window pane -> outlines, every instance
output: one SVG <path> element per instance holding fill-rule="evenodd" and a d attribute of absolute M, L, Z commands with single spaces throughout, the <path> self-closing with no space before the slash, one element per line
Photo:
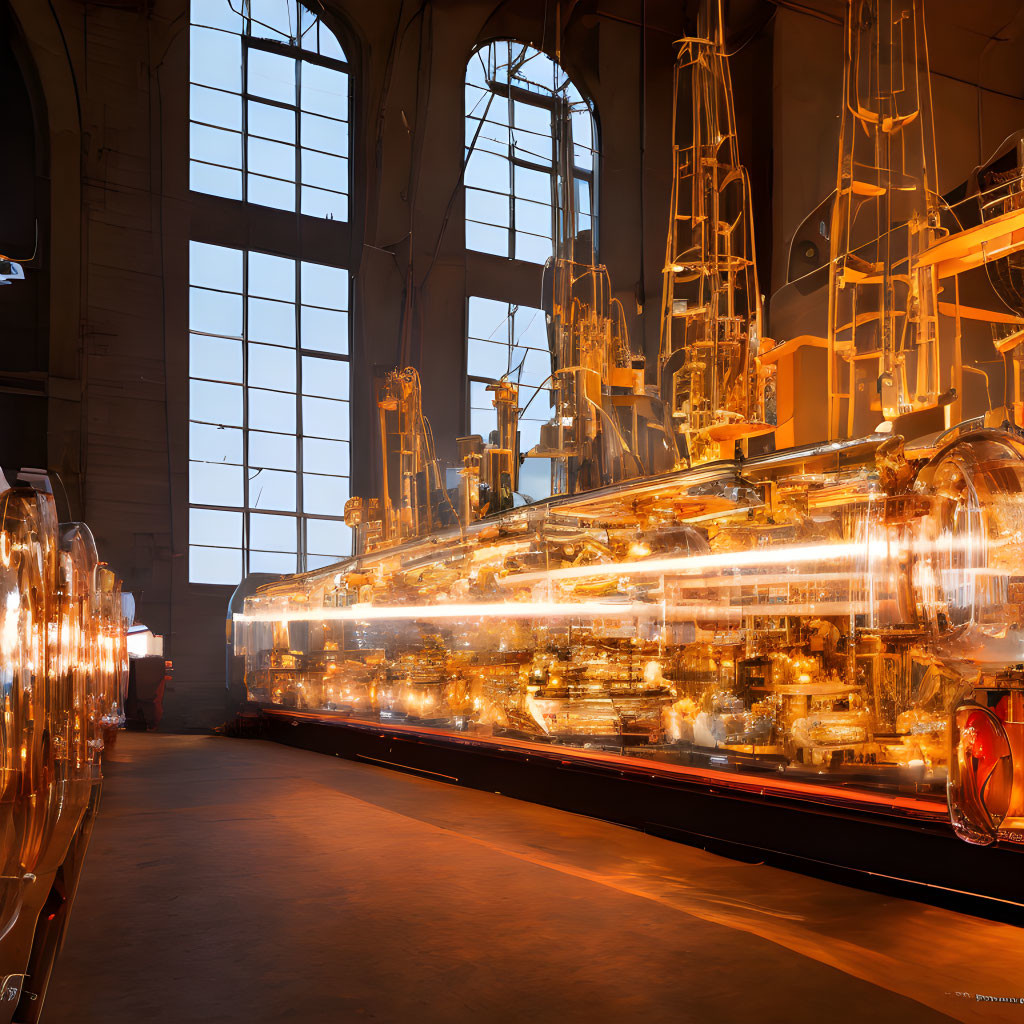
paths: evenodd
<path fill-rule="evenodd" d="M 254 37 L 274 39 L 287 42 L 298 34 L 297 14 L 294 0 L 249 0 L 249 8 L 253 23 L 251 32 Z"/>
<path fill-rule="evenodd" d="M 346 56 L 338 40 L 322 22 L 319 26 L 319 53 L 323 56 L 342 61 L 347 61 Z"/>
<path fill-rule="evenodd" d="M 572 128 L 573 143 L 580 148 L 593 148 L 594 141 L 593 136 L 593 118 L 588 108 L 572 109 L 570 116 Z"/>
<path fill-rule="evenodd" d="M 190 33 L 190 78 L 192 82 L 235 92 L 241 92 L 241 41 L 238 35 L 193 26 Z"/>
<path fill-rule="evenodd" d="M 236 200 L 242 199 L 242 175 L 240 171 L 190 161 L 189 188 L 194 191 Z"/>
<path fill-rule="evenodd" d="M 303 508 L 304 512 L 332 515 L 341 515 L 349 495 L 348 478 L 303 473 Z"/>
<path fill-rule="evenodd" d="M 554 159 L 552 141 L 550 136 L 540 136 L 523 130 L 515 129 L 513 133 L 514 147 L 514 154 L 516 158 L 532 162 L 549 163 Z"/>
<path fill-rule="evenodd" d="M 229 585 L 236 585 L 241 578 L 241 550 L 190 545 L 189 550 L 189 581 L 195 583 Z"/>
<path fill-rule="evenodd" d="M 243 503 L 243 480 L 241 467 L 192 461 L 189 466 L 189 501 L 194 504 L 215 505 L 241 507 Z"/>
<path fill-rule="evenodd" d="M 204 461 L 214 463 L 227 463 L 242 465 L 242 430 L 215 425 L 192 422 L 189 426 L 189 444 L 190 458 L 196 461 Z"/>
<path fill-rule="evenodd" d="M 508 191 L 509 185 L 509 165 L 507 159 L 477 149 L 472 154 L 466 169 L 465 180 L 466 185 L 497 191 L 502 190 Z"/>
<path fill-rule="evenodd" d="M 302 76 L 301 91 L 301 110 L 346 119 L 348 116 L 347 73 L 336 70 L 303 62 L 301 72 Z"/>
<path fill-rule="evenodd" d="M 227 291 L 242 292 L 242 253 L 238 250 L 222 246 L 212 245 L 191 241 L 190 245 L 189 258 L 189 279 L 191 284 Z"/>
<path fill-rule="evenodd" d="M 292 470 L 296 469 L 297 444 L 295 436 L 291 434 L 280 434 L 249 430 L 249 445 L 248 462 L 251 469 L 266 468 Z"/>
<path fill-rule="evenodd" d="M 542 237 L 517 231 L 516 235 L 515 258 L 519 260 L 542 264 L 552 256 L 553 248 L 551 237 Z"/>
<path fill-rule="evenodd" d="M 208 509 L 192 508 L 189 513 L 189 538 L 191 543 L 227 547 L 240 547 L 242 542 L 242 512 L 212 510 Z"/>
<path fill-rule="evenodd" d="M 478 381 L 470 380 L 470 407 L 473 412 L 483 411 L 491 415 L 494 415 L 493 398 L 493 392 L 487 391 L 487 384 Z"/>
<path fill-rule="evenodd" d="M 516 365 L 515 353 L 511 353 L 507 343 L 487 342 L 472 339 L 467 348 L 467 373 L 471 376 L 492 379 L 499 379 Z"/>
<path fill-rule="evenodd" d="M 257 205 L 289 211 L 293 211 L 295 207 L 295 185 L 289 181 L 283 181 L 254 174 L 248 174 L 246 181 L 248 202 Z"/>
<path fill-rule="evenodd" d="M 296 497 L 296 473 L 275 470 L 251 468 L 249 472 L 249 507 L 255 509 L 263 509 L 281 511 L 295 511 Z"/>
<path fill-rule="evenodd" d="M 242 126 L 241 107 L 241 99 L 239 95 L 212 89 L 192 84 L 190 98 L 190 119 L 232 130 L 241 131 Z"/>
<path fill-rule="evenodd" d="M 590 184 L 587 180 L 576 179 L 575 192 L 577 211 L 580 215 L 590 216 L 591 211 L 591 191 Z"/>
<path fill-rule="evenodd" d="M 273 573 L 281 575 L 290 574 L 297 572 L 297 559 L 295 553 L 289 554 L 252 550 L 249 555 L 249 571 L 253 573 L 260 572 Z"/>
<path fill-rule="evenodd" d="M 301 183 L 341 192 L 347 191 L 348 181 L 347 159 L 303 148 L 301 152 Z"/>
<path fill-rule="evenodd" d="M 194 159 L 233 168 L 241 168 L 241 133 L 194 123 L 190 123 L 190 155 Z"/>
<path fill-rule="evenodd" d="M 485 443 L 489 443 L 491 432 L 497 429 L 496 413 L 492 408 L 489 412 L 479 409 L 472 409 L 470 415 L 470 434 L 480 436 Z"/>
<path fill-rule="evenodd" d="M 551 372 L 551 360 L 548 352 L 534 349 L 525 349 L 518 346 L 513 353 L 513 369 L 519 367 L 517 379 L 521 383 L 536 386 L 542 383 Z"/>
<path fill-rule="evenodd" d="M 190 330 L 241 338 L 242 330 L 242 307 L 240 295 L 192 287 L 190 291 Z"/>
<path fill-rule="evenodd" d="M 524 345 L 549 351 L 546 318 L 544 310 L 522 306 L 516 309 L 513 318 L 513 336 L 517 345 Z"/>
<path fill-rule="evenodd" d="M 522 198 L 546 204 L 550 204 L 552 197 L 552 174 L 517 166 L 514 171 L 516 196 Z"/>
<path fill-rule="evenodd" d="M 342 522 L 310 518 L 306 519 L 306 545 L 308 551 L 326 555 L 338 555 L 348 553 L 351 546 L 351 530 Z"/>
<path fill-rule="evenodd" d="M 229 426 L 242 426 L 242 388 L 236 385 L 217 383 L 201 380 L 192 380 L 190 384 L 190 419 L 204 422 Z"/>
<path fill-rule="evenodd" d="M 202 335 L 190 335 L 190 376 L 195 378 L 242 383 L 242 353 L 240 341 Z"/>
<path fill-rule="evenodd" d="M 551 206 L 520 199 L 516 199 L 515 203 L 516 225 L 517 230 L 530 232 L 544 237 L 548 248 L 551 248 L 550 240 L 553 230 Z"/>
<path fill-rule="evenodd" d="M 513 125 L 517 128 L 550 138 L 552 133 L 552 119 L 550 109 L 517 100 L 513 102 Z"/>
<path fill-rule="evenodd" d="M 507 258 L 509 235 L 506 228 L 480 224 L 466 220 L 466 247 L 470 250 L 487 253 Z"/>
<path fill-rule="evenodd" d="M 294 555 L 297 548 L 297 520 L 291 516 L 272 515 L 252 513 L 249 518 L 250 524 L 249 547 L 267 551 L 290 552 Z"/>
<path fill-rule="evenodd" d="M 193 24 L 223 29 L 229 32 L 240 33 L 243 27 L 242 19 L 237 11 L 238 5 L 237 0 L 195 0 L 191 5 L 191 19 Z M 233 2 L 236 9 L 232 9 Z"/>
<path fill-rule="evenodd" d="M 322 359 L 312 357 L 302 356 L 302 389 L 304 394 L 337 399 L 349 399 L 349 369 L 347 361 Z"/>
<path fill-rule="evenodd" d="M 349 436 L 349 403 L 345 401 L 336 401 L 320 398 L 302 397 L 303 431 L 305 435 L 337 440 L 347 440 Z"/>
<path fill-rule="evenodd" d="M 348 309 L 348 271 L 315 263 L 301 262 L 301 297 L 304 304 L 343 310 Z"/>
<path fill-rule="evenodd" d="M 253 48 L 248 49 L 248 74 L 247 87 L 250 94 L 294 105 L 295 101 L 295 89 L 296 61 L 292 58 Z"/>
<path fill-rule="evenodd" d="M 349 443 L 308 437 L 303 439 L 303 469 L 309 472 L 348 476 L 350 471 L 349 466 Z"/>
<path fill-rule="evenodd" d="M 301 342 L 304 349 L 343 354 L 348 352 L 348 317 L 346 313 L 312 307 L 303 306 L 301 310 Z"/>
<path fill-rule="evenodd" d="M 294 182 L 295 176 L 295 149 L 293 145 L 251 137 L 248 141 L 248 171 L 273 178 L 281 179 L 289 183 Z"/>
<path fill-rule="evenodd" d="M 302 112 L 300 125 L 302 146 L 309 148 L 339 155 L 348 155 L 348 127 L 347 122 Z"/>
<path fill-rule="evenodd" d="M 250 429 L 271 431 L 294 434 L 296 427 L 296 403 L 294 394 L 251 388 L 247 389 L 248 399 L 248 424 Z"/>
<path fill-rule="evenodd" d="M 466 217 L 471 220 L 507 228 L 509 224 L 509 200 L 507 196 L 471 188 L 466 188 Z"/>
<path fill-rule="evenodd" d="M 286 143 L 295 143 L 295 113 L 291 110 L 251 100 L 248 103 L 247 118 L 247 127 L 250 135 L 260 136 Z"/>
<path fill-rule="evenodd" d="M 485 340 L 506 341 L 509 335 L 510 303 L 473 296 L 469 298 L 468 329 L 469 337 Z"/>
<path fill-rule="evenodd" d="M 331 220 L 348 220 L 348 199 L 346 195 L 335 192 L 304 185 L 301 190 L 301 212 L 305 215 Z"/>
<path fill-rule="evenodd" d="M 250 343 L 248 351 L 248 385 L 252 387 L 263 388 L 294 393 L 296 389 L 296 361 L 294 349 Z"/>
<path fill-rule="evenodd" d="M 250 298 L 248 304 L 248 336 L 252 340 L 295 347 L 295 309 L 293 304 L 270 300 Z"/>
<path fill-rule="evenodd" d="M 250 295 L 280 300 L 291 303 L 295 300 L 295 260 L 252 251 L 248 255 L 248 291 Z"/>

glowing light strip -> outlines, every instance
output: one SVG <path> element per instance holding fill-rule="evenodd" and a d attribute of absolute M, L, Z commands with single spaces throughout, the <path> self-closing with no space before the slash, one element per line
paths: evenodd
<path fill-rule="evenodd" d="M 662 615 L 665 609 L 661 603 L 621 603 L 590 601 L 574 603 L 540 602 L 506 602 L 471 604 L 443 604 L 390 606 L 356 605 L 339 608 L 324 607 L 319 609 L 266 609 L 234 615 L 235 622 L 320 621 L 336 620 L 353 621 L 418 619 L 455 619 L 477 617 L 529 618 L 585 615 L 614 616 L 625 614 Z"/>
<path fill-rule="evenodd" d="M 233 615 L 236 623 L 319 621 L 427 621 L 478 618 L 527 619 L 582 617 L 600 618 L 630 616 L 645 618 L 666 618 L 674 622 L 707 619 L 738 621 L 745 616 L 756 615 L 764 617 L 800 614 L 812 615 L 859 614 L 868 611 L 868 604 L 829 601 L 788 604 L 760 603 L 740 606 L 707 604 L 617 603 L 585 601 L 581 602 L 503 602 L 470 604 L 383 606 L 361 605 L 312 609 L 267 608 Z"/>
<path fill-rule="evenodd" d="M 804 564 L 826 558 L 833 561 L 867 556 L 872 546 L 866 543 L 844 543 L 809 545 L 770 549 L 760 549 L 732 552 L 716 555 L 699 555 L 647 560 L 629 563 L 609 563 L 517 574 L 496 580 L 504 587 L 521 583 L 623 575 L 656 575 L 730 568 L 754 568 L 767 566 Z"/>
<path fill-rule="evenodd" d="M 898 560 L 901 555 L 920 556 L 933 553 L 950 555 L 955 552 L 974 552 L 977 546 L 969 540 L 943 540 L 939 542 L 921 542 L 914 540 L 905 545 L 882 536 L 855 542 L 831 543 L 739 551 L 712 555 L 680 556 L 631 562 L 615 562 L 514 574 L 494 580 L 500 585 L 507 587 L 523 583 L 617 576 L 641 576 L 679 574 L 689 574 L 708 570 L 751 569 L 780 566 L 790 567 L 817 561 L 832 563 L 846 563 L 856 560 L 862 561 L 869 572 L 874 562 Z"/>

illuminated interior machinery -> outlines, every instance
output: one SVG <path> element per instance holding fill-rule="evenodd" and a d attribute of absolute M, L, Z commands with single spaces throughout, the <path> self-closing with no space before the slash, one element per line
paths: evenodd
<path fill-rule="evenodd" d="M 991 325 L 994 342 L 1012 354 L 1024 336 L 1023 311 L 961 302 L 961 283 L 1024 250 L 1020 177 L 998 181 L 1001 206 L 962 230 L 939 229 L 932 184 L 931 112 L 916 84 L 928 71 L 923 18 L 916 0 L 850 0 L 839 187 L 834 207 L 828 337 L 764 340 L 752 248 L 749 186 L 739 161 L 719 3 L 708 0 L 697 39 L 683 40 L 677 74 L 675 170 L 657 387 L 649 385 L 613 307 L 602 268 L 561 258 L 551 273 L 552 420 L 530 453 L 516 450 L 517 390 L 506 380 L 492 385 L 500 427 L 492 443 L 463 438 L 459 492 L 436 488 L 416 387 L 404 392 L 406 430 L 383 430 L 385 491 L 375 506 L 352 499 L 357 555 L 337 565 L 266 585 L 247 598 L 234 632 L 251 699 L 263 705 L 531 744 L 558 745 L 807 786 L 867 801 L 910 794 L 919 805 L 948 809 L 955 832 L 969 842 L 1024 841 L 1024 449 L 1019 400 L 959 424 L 963 321 Z M 757 451 L 748 440 L 771 430 L 766 405 L 792 403 L 800 350 L 819 348 L 828 355 L 827 424 L 792 414 Z M 516 469 L 524 456 L 551 458 L 554 497 L 525 505 L 516 498 Z"/>
<path fill-rule="evenodd" d="M 861 437 L 883 418 L 891 422 L 913 412 L 934 409 L 953 400 L 958 393 L 955 381 L 941 378 L 938 323 L 938 279 L 933 265 L 919 258 L 943 235 L 935 177 L 936 165 L 923 10 L 915 0 L 854 0 L 845 30 L 845 74 L 836 199 L 832 211 L 829 331 L 830 354 L 829 437 Z"/>
<path fill-rule="evenodd" d="M 632 351 L 620 303 L 612 298 L 608 271 L 603 267 L 561 258 L 551 261 L 550 332 L 553 359 L 552 390 L 553 418 L 541 430 L 540 443 L 527 455 L 551 460 L 551 492 L 555 495 L 573 494 L 598 487 L 677 468 L 678 456 L 673 434 L 657 389 L 646 385 L 644 357 Z"/>
<path fill-rule="evenodd" d="M 122 724 L 129 665 L 120 582 L 98 559 L 93 536 L 85 524 L 59 524 L 49 486 L 9 487 L 0 475 L 0 768 L 0 962 L 10 973 L 0 980 L 6 998 L 0 1001 L 0 1021 L 8 1021 L 18 1006 L 24 977 L 32 977 L 32 1002 L 40 1001 L 88 841 L 99 796 L 101 754 L 107 737 Z"/>
<path fill-rule="evenodd" d="M 733 456 L 737 442 L 770 432 L 764 404 L 771 370 L 758 359 L 762 346 L 771 347 L 762 334 L 762 311 L 754 255 L 754 236 L 748 172 L 740 161 L 732 89 L 725 47 L 721 0 L 706 0 L 700 11 L 697 37 L 682 39 L 674 77 L 674 160 L 664 282 L 658 374 L 663 396 L 669 406 L 683 450 L 691 465 Z"/>

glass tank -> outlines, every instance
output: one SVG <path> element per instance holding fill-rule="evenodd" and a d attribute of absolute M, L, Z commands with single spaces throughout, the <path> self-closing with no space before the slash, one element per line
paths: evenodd
<path fill-rule="evenodd" d="M 53 497 L 48 488 L 8 487 L 0 474 L 0 803 L 0 961 L 9 967 L 7 995 L 12 1012 L 27 965 L 42 907 L 70 850 L 87 834 L 99 791 L 101 753 L 112 732 L 124 724 L 123 707 L 128 675 L 125 617 L 122 608 L 120 580 L 98 560 L 94 538 L 85 524 L 58 524 Z M 72 862 L 61 881 L 72 893 L 77 867 Z"/>
<path fill-rule="evenodd" d="M 775 773 L 813 783 L 944 798 L 950 777 L 961 789 L 970 768 L 950 764 L 952 712 L 967 700 L 1020 751 L 1024 728 L 1024 444 L 1007 434 L 992 431 L 951 439 L 915 472 L 898 442 L 878 438 L 752 459 L 742 466 L 712 466 L 529 507 L 260 588 L 236 620 L 236 642 L 246 655 L 250 697 L 266 704 L 449 731 L 577 747 L 736 772 Z M 992 809 L 988 831 L 1024 828 L 1021 782 L 1012 771 Z M 980 835 L 984 819 L 966 828 Z"/>

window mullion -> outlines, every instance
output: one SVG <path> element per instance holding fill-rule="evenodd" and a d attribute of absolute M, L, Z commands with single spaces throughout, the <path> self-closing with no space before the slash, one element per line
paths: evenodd
<path fill-rule="evenodd" d="M 510 91 L 506 99 L 507 107 L 507 137 L 509 168 L 509 238 L 508 257 L 513 260 L 516 256 L 515 239 L 515 196 L 516 192 L 515 167 L 513 155 L 514 149 L 513 145 L 514 113 L 512 97 Z"/>
<path fill-rule="evenodd" d="M 242 557 L 243 577 L 249 573 L 249 512 L 250 506 L 249 483 L 249 390 L 248 377 L 249 355 L 249 302 L 248 297 L 249 287 L 248 250 L 243 250 L 242 269 L 242 445 L 243 494 L 242 523 L 243 528 L 242 541 Z"/>
<path fill-rule="evenodd" d="M 300 572 L 307 568 L 304 521 L 303 452 L 302 440 L 304 432 L 302 409 L 303 382 L 302 371 L 301 306 L 301 258 L 295 259 L 295 298 L 296 376 L 296 513 L 295 532 L 297 567 Z M 302 158 L 301 112 L 303 100 L 301 68 L 302 60 L 296 61 L 295 80 L 296 107 L 295 112 L 295 210 L 299 251 L 297 256 L 301 257 L 301 225 L 300 221 L 302 192 L 301 174 Z"/>
<path fill-rule="evenodd" d="M 248 42 L 247 35 L 243 35 L 241 41 L 242 46 L 241 113 L 242 143 L 242 187 L 241 202 L 248 204 L 248 169 L 249 143 L 248 120 Z"/>
<path fill-rule="evenodd" d="M 304 520 L 303 453 L 302 441 L 304 434 L 302 399 L 304 389 L 302 369 L 301 318 L 301 260 L 296 259 L 295 264 L 296 279 L 295 284 L 296 291 L 295 316 L 296 344 L 296 434 L 295 440 L 296 452 L 296 548 L 299 571 L 306 571 L 306 553 Z"/>

